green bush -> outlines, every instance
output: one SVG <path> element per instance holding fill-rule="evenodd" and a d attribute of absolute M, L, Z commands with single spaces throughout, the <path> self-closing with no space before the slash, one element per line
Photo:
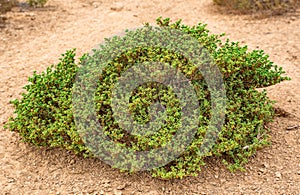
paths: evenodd
<path fill-rule="evenodd" d="M 28 4 L 33 7 L 42 7 L 46 4 L 48 0 L 27 0 Z"/>
<path fill-rule="evenodd" d="M 220 39 L 221 35 L 210 34 L 205 25 L 200 23 L 192 27 L 181 24 L 180 21 L 171 24 L 169 20 L 159 18 L 156 23 L 161 27 L 175 29 L 193 36 L 203 46 L 207 49 L 222 73 L 227 97 L 225 121 L 216 143 L 210 151 L 201 156 L 198 153 L 209 124 L 211 116 L 211 95 L 201 73 L 193 71 L 193 64 L 180 54 L 163 48 L 155 48 L 151 47 L 141 48 L 137 47 L 115 57 L 103 71 L 99 78 L 94 103 L 97 110 L 97 119 L 101 124 L 106 135 L 115 142 L 134 151 L 143 151 L 158 148 L 166 144 L 178 129 L 180 114 L 178 106 L 178 99 L 172 90 L 156 83 L 150 83 L 140 86 L 133 92 L 128 106 L 136 121 L 140 123 L 145 123 L 149 120 L 148 107 L 156 100 L 160 98 L 168 113 L 167 121 L 161 129 L 153 134 L 144 136 L 132 135 L 121 128 L 114 118 L 111 105 L 112 89 L 117 79 L 121 73 L 131 67 L 136 63 L 155 62 L 164 62 L 184 73 L 198 91 L 197 96 L 199 102 L 201 113 L 199 117 L 199 124 L 192 142 L 178 158 L 163 166 L 150 170 L 152 176 L 163 178 L 180 178 L 191 175 L 197 175 L 208 157 L 220 157 L 231 170 L 242 169 L 247 160 L 251 156 L 260 148 L 268 144 L 268 131 L 265 124 L 271 121 L 274 116 L 273 103 L 267 96 L 266 91 L 259 92 L 255 89 L 274 85 L 290 78 L 282 76 L 285 72 L 270 61 L 268 56 L 261 50 L 248 51 L 247 46 L 240 46 L 238 42 L 231 42 L 227 40 L 224 44 Z M 70 50 L 65 53 L 56 66 L 50 66 L 44 73 L 36 74 L 29 78 L 30 83 L 23 88 L 28 92 L 22 94 L 22 99 L 12 101 L 15 108 L 15 116 L 11 118 L 5 126 L 11 130 L 18 132 L 22 137 L 24 141 L 40 146 L 61 147 L 87 157 L 94 157 L 93 153 L 84 143 L 76 127 L 72 102 L 72 88 L 80 67 L 94 55 L 105 56 L 104 50 L 95 50 L 93 55 L 86 54 L 81 57 L 79 65 L 75 63 L 75 50 Z M 117 37 L 106 40 L 104 45 L 109 45 L 121 40 Z M 147 23 L 146 28 L 151 28 Z M 132 31 L 128 31 L 129 36 Z"/>

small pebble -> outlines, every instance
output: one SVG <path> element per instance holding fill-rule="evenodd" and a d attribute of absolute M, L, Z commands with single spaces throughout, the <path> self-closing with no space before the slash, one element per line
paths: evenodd
<path fill-rule="evenodd" d="M 278 178 L 281 178 L 281 173 L 279 172 L 275 172 L 275 176 Z"/>
<path fill-rule="evenodd" d="M 120 185 L 116 188 L 119 190 L 123 190 L 126 186 L 126 182 L 125 184 Z"/>

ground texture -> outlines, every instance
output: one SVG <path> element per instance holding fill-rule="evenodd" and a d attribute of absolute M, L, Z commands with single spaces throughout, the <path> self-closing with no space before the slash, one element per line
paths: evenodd
<path fill-rule="evenodd" d="M 299 54 L 300 50 L 300 10 L 280 16 L 266 18 L 236 15 L 220 12 L 213 4 L 211 0 L 167 0 L 163 1 L 153 0 L 63 0 L 49 0 L 46 7 L 33 10 L 25 7 L 15 8 L 0 19 L 0 73 L 1 77 L 0 88 L 0 194 L 152 194 L 286 194 L 299 194 L 300 184 L 300 60 Z M 58 57 L 68 49 L 77 48 L 78 56 L 89 51 L 96 45 L 102 42 L 104 38 L 120 33 L 124 30 L 141 26 L 144 22 L 153 22 L 158 16 L 169 17 L 174 21 L 182 17 L 185 24 L 194 25 L 199 22 L 207 23 L 210 30 L 214 33 L 226 32 L 229 39 L 249 45 L 249 49 L 262 49 L 270 55 L 271 60 L 283 67 L 292 80 L 271 87 L 267 89 L 270 98 L 277 101 L 276 105 L 278 116 L 270 125 L 272 138 L 272 145 L 260 151 L 250 161 L 246 168 L 246 172 L 231 173 L 215 159 L 208 163 L 198 177 L 167 181 L 151 178 L 147 173 L 140 173 L 132 175 L 122 174 L 96 159 L 84 159 L 66 151 L 57 149 L 37 148 L 20 142 L 20 137 L 15 133 L 3 129 L 4 124 L 13 113 L 13 109 L 8 100 L 19 98 L 23 87 L 27 82 L 27 78 L 36 70 L 40 72 L 50 65 L 58 61 Z"/>

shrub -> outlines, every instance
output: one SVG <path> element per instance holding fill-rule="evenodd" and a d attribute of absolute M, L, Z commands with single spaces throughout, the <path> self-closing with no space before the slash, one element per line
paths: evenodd
<path fill-rule="evenodd" d="M 294 9 L 299 6 L 299 1 L 297 0 L 213 0 L 216 4 L 228 7 L 232 9 L 241 11 L 243 13 L 255 12 L 260 11 L 268 11 L 274 14 L 281 14 L 289 10 Z"/>
<path fill-rule="evenodd" d="M 16 0 L 0 0 L 0 13 L 4 13 L 11 10 L 11 8 L 15 6 L 16 4 Z"/>
<path fill-rule="evenodd" d="M 195 135 L 192 141 L 186 149 L 178 158 L 163 166 L 150 170 L 153 177 L 168 178 L 180 178 L 191 175 L 197 175 L 208 157 L 220 157 L 231 170 L 242 169 L 248 158 L 260 148 L 268 144 L 268 131 L 265 124 L 271 121 L 274 116 L 273 103 L 267 96 L 266 91 L 259 92 L 255 89 L 274 85 L 290 78 L 282 76 L 285 72 L 269 60 L 268 56 L 261 50 L 248 51 L 247 46 L 240 46 L 238 42 L 227 41 L 223 43 L 220 39 L 221 35 L 210 34 L 205 25 L 200 23 L 192 27 L 184 25 L 179 21 L 175 23 L 170 23 L 169 19 L 158 18 L 156 23 L 161 27 L 175 29 L 193 36 L 203 46 L 207 49 L 222 73 L 227 97 L 225 119 L 225 123 L 213 148 L 202 156 L 198 155 L 199 149 L 203 142 L 211 116 L 211 95 L 206 82 L 200 72 L 190 71 L 194 66 L 185 57 L 175 52 L 162 48 L 147 47 L 143 48 L 138 47 L 116 56 L 104 69 L 99 78 L 95 95 L 94 103 L 97 110 L 97 120 L 102 124 L 104 133 L 117 144 L 128 147 L 133 151 L 144 151 L 161 147 L 167 143 L 178 129 L 180 114 L 180 110 L 178 106 L 178 98 L 171 89 L 154 82 L 137 87 L 132 94 L 128 106 L 136 121 L 140 123 L 146 123 L 149 119 L 148 107 L 159 98 L 169 114 L 163 127 L 153 134 L 144 136 L 132 135 L 125 131 L 116 121 L 113 114 L 111 105 L 112 89 L 118 77 L 124 71 L 131 67 L 137 62 L 164 62 L 184 73 L 198 91 L 197 97 L 201 112 Z M 22 137 L 24 141 L 40 146 L 61 147 L 87 157 L 93 157 L 94 153 L 86 145 L 75 125 L 75 121 L 72 100 L 72 88 L 80 67 L 93 56 L 103 56 L 108 55 L 102 49 L 95 50 L 93 55 L 84 54 L 81 58 L 78 66 L 75 62 L 75 51 L 71 50 L 66 52 L 56 66 L 50 66 L 44 73 L 36 74 L 29 78 L 30 83 L 23 88 L 28 92 L 22 94 L 22 99 L 12 101 L 15 108 L 15 116 L 11 118 L 5 126 L 11 130 L 18 132 Z M 106 40 L 104 45 L 110 45 L 121 40 L 118 36 Z M 84 115 L 90 120 L 92 116 L 88 114 Z M 145 28 L 152 28 L 147 24 Z M 143 28 L 138 32 L 143 33 Z M 134 44 L 135 39 L 130 39 Z M 84 84 L 81 88 L 87 88 Z M 130 36 L 131 31 L 126 34 Z"/>
<path fill-rule="evenodd" d="M 33 7 L 42 7 L 46 4 L 48 0 L 27 0 L 28 4 Z"/>

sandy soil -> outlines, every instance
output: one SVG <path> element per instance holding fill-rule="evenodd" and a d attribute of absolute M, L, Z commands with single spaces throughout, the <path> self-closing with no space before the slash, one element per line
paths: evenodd
<path fill-rule="evenodd" d="M 45 8 L 32 10 L 24 8 L 17 8 L 5 15 L 7 19 L 6 25 L 0 28 L 0 72 L 1 76 L 0 89 L 0 194 L 229 194 L 299 194 L 300 182 L 300 69 L 299 47 L 300 39 L 300 10 L 281 16 L 257 19 L 247 16 L 233 15 L 220 13 L 210 0 L 167 0 L 163 1 L 151 0 L 49 0 Z M 56 63 L 60 54 L 71 48 L 77 48 L 78 56 L 89 51 L 97 44 L 102 42 L 103 38 L 119 33 L 128 28 L 135 28 L 146 22 L 153 22 L 158 16 L 169 17 L 174 21 L 182 17 L 185 24 L 193 25 L 199 22 L 207 23 L 210 30 L 214 33 L 226 32 L 229 39 L 249 45 L 250 49 L 264 49 L 270 56 L 271 60 L 283 67 L 292 80 L 268 88 L 269 95 L 272 99 L 277 101 L 276 105 L 279 115 L 270 125 L 272 137 L 272 145 L 260 151 L 251 159 L 246 172 L 231 173 L 216 160 L 211 160 L 198 177 L 167 181 L 152 178 L 145 173 L 130 175 L 122 174 L 96 159 L 84 159 L 66 151 L 57 149 L 37 148 L 20 142 L 20 137 L 16 134 L 3 129 L 3 125 L 13 111 L 12 106 L 8 102 L 12 99 L 19 98 L 23 87 L 27 83 L 27 79 L 36 69 L 39 73 L 52 63 Z M 291 126 L 296 126 L 291 130 L 286 129 Z"/>

